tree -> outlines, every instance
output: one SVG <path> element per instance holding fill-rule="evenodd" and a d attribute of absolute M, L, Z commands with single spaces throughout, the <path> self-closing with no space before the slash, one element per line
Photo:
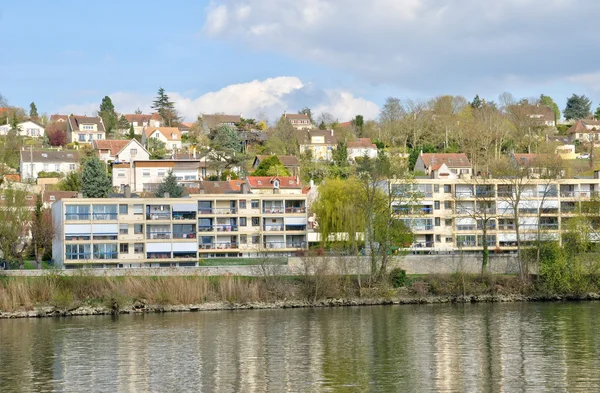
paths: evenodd
<path fill-rule="evenodd" d="M 24 267 L 24 253 L 28 245 L 26 236 L 31 224 L 31 213 L 26 199 L 27 195 L 26 191 L 18 189 L 14 189 L 10 187 L 3 190 L 4 201 L 0 214 L 0 249 L 7 264 L 13 266 Z"/>
<path fill-rule="evenodd" d="M 363 137 L 364 121 L 364 119 L 362 115 L 356 115 L 354 119 L 351 120 L 351 125 L 355 128 L 355 132 L 358 137 Z"/>
<path fill-rule="evenodd" d="M 138 107 L 135 111 L 134 113 L 138 115 L 141 114 L 143 114 L 142 110 Z"/>
<path fill-rule="evenodd" d="M 474 99 L 468 104 L 474 109 L 478 109 L 482 108 L 485 102 L 485 101 L 480 98 L 478 94 L 474 97 Z"/>
<path fill-rule="evenodd" d="M 73 191 L 78 192 L 82 190 L 82 175 L 80 171 L 70 171 L 58 184 L 58 188 L 63 191 Z"/>
<path fill-rule="evenodd" d="M 52 248 L 52 242 L 55 232 L 52 220 L 51 211 L 48 209 L 44 209 L 43 204 L 42 195 L 38 194 L 36 201 L 35 209 L 32 215 L 31 236 L 33 250 L 38 269 L 41 269 L 42 265 L 42 259 L 46 252 Z"/>
<path fill-rule="evenodd" d="M 539 100 L 540 104 L 545 105 L 550 107 L 554 113 L 554 119 L 557 123 L 560 118 L 561 114 L 560 110 L 558 106 L 551 97 L 541 94 Z"/>
<path fill-rule="evenodd" d="M 102 100 L 99 109 L 98 114 L 102 119 L 107 135 L 112 135 L 113 130 L 117 128 L 118 119 L 115 110 L 114 106 L 110 97 L 106 95 Z"/>
<path fill-rule="evenodd" d="M 260 161 L 258 166 L 255 170 L 251 175 L 254 176 L 291 176 L 289 169 L 285 168 L 277 155 L 272 155 Z"/>
<path fill-rule="evenodd" d="M 314 123 L 312 115 L 312 112 L 310 108 L 306 107 L 305 106 L 302 110 L 298 111 L 298 114 L 304 114 L 308 116 L 311 124 L 315 124 Z"/>
<path fill-rule="evenodd" d="M 322 130 L 326 130 L 327 128 L 327 127 L 324 121 L 321 121 L 319 125 L 319 129 Z"/>
<path fill-rule="evenodd" d="M 174 106 L 174 102 L 171 101 L 169 97 L 165 92 L 164 88 L 160 87 L 158 91 L 156 99 L 153 102 L 152 107 L 161 117 L 165 125 L 171 127 L 176 125 L 178 121 L 179 116 Z"/>
<path fill-rule="evenodd" d="M 157 138 L 148 138 L 146 145 L 147 149 L 150 153 L 150 159 L 163 159 L 167 153 L 166 146 L 164 142 Z"/>
<path fill-rule="evenodd" d="M 184 190 L 183 186 L 179 185 L 175 176 L 174 176 L 172 171 L 169 171 L 167 175 L 163 181 L 158 187 L 154 194 L 155 197 L 161 198 L 165 197 L 165 193 L 168 193 L 170 198 L 180 198 L 184 195 Z"/>
<path fill-rule="evenodd" d="M 390 144 L 393 137 L 398 136 L 402 133 L 402 120 L 405 113 L 401 103 L 399 99 L 394 97 L 388 97 L 382 108 L 379 116 L 380 130 L 377 139 L 387 144 Z M 404 142 L 403 144 L 406 149 L 406 138 L 402 138 Z"/>
<path fill-rule="evenodd" d="M 274 129 L 269 132 L 269 136 L 267 142 L 267 150 L 274 154 L 296 155 L 298 151 L 297 132 L 288 120 L 281 116 Z"/>
<path fill-rule="evenodd" d="M 326 112 L 322 112 L 319 116 L 317 120 L 319 124 L 319 128 L 323 129 L 332 129 L 334 125 L 337 121 L 331 113 Z M 324 126 L 324 128 L 321 128 L 321 126 Z"/>
<path fill-rule="evenodd" d="M 35 103 L 33 102 L 31 102 L 30 106 L 29 117 L 33 119 L 37 118 L 39 117 L 37 108 Z"/>
<path fill-rule="evenodd" d="M 219 171 L 229 168 L 242 165 L 247 157 L 242 152 L 242 141 L 236 129 L 226 125 L 222 125 L 212 132 L 212 139 L 210 143 L 215 159 L 211 163 L 216 166 L 215 170 Z"/>
<path fill-rule="evenodd" d="M 126 118 L 125 115 L 122 114 L 119 118 L 118 122 L 117 123 L 117 129 L 121 131 L 126 130 L 127 130 L 130 128 L 130 124 Z"/>
<path fill-rule="evenodd" d="M 50 124 L 45 128 L 45 134 L 47 135 L 49 144 L 52 146 L 65 146 L 67 143 L 66 122 L 54 122 Z"/>
<path fill-rule="evenodd" d="M 135 131 L 132 123 L 129 127 L 128 138 L 131 139 L 135 139 Z"/>
<path fill-rule="evenodd" d="M 595 111 L 593 116 L 595 120 L 600 120 L 600 106 L 598 106 Z"/>
<path fill-rule="evenodd" d="M 83 165 L 82 176 L 82 191 L 85 197 L 90 198 L 106 198 L 112 187 L 112 182 L 106 171 L 105 165 L 98 157 L 94 156 L 85 161 Z"/>
<path fill-rule="evenodd" d="M 591 100 L 584 95 L 580 95 L 573 94 L 567 101 L 566 106 L 563 112 L 566 120 L 576 120 L 588 117 L 590 115 L 591 105 Z"/>

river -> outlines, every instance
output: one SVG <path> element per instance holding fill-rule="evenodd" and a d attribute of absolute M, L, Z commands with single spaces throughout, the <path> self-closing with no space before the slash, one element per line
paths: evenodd
<path fill-rule="evenodd" d="M 433 392 L 557 392 L 600 391 L 600 302 L 530 303 L 359 307 L 347 308 L 231 311 L 43 319 L 0 320 L 0 392 L 34 391 L 39 392 L 188 392 L 358 392 L 362 391 Z"/>

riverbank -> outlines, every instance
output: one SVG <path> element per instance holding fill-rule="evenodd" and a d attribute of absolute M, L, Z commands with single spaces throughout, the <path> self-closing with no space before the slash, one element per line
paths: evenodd
<path fill-rule="evenodd" d="M 82 275 L 64 276 L 51 273 L 41 277 L 0 277 L 0 318 L 48 317 L 67 316 L 222 310 L 267 309 L 404 304 L 543 301 L 580 300 L 600 300 L 600 294 L 597 288 L 587 287 L 572 293 L 559 293 L 548 291 L 543 282 L 530 280 L 524 283 L 518 276 L 457 274 L 447 275 L 408 276 L 401 283 L 386 281 L 373 286 L 366 286 L 354 276 L 311 275 L 288 277 L 266 275 L 262 277 L 228 276 L 156 277 L 102 277 Z"/>

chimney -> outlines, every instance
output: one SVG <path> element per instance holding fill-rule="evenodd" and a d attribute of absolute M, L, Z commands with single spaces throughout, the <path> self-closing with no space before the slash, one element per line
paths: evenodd
<path fill-rule="evenodd" d="M 169 192 L 165 192 L 163 196 L 165 198 L 169 198 L 170 196 Z"/>
<path fill-rule="evenodd" d="M 246 182 L 244 182 L 246 181 L 242 182 L 240 187 L 241 193 L 242 194 L 247 194 L 248 192 L 248 186 Z"/>
<path fill-rule="evenodd" d="M 125 185 L 124 188 L 124 197 L 127 198 L 131 198 L 131 190 L 130 185 Z"/>

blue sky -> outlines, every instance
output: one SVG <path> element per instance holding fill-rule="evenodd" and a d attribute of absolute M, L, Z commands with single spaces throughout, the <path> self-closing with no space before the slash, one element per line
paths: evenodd
<path fill-rule="evenodd" d="M 307 105 L 317 112 L 332 112 L 341 122 L 360 112 L 373 119 L 388 95 L 426 99 L 443 94 L 462 95 L 470 99 L 477 93 L 490 100 L 507 90 L 518 98 L 548 94 L 555 98 L 561 109 L 570 93 L 588 94 L 597 106 L 600 101 L 600 68 L 596 51 L 600 39 L 595 30 L 600 4 L 591 0 L 502 0 L 492 3 L 469 0 L 374 0 L 369 8 L 357 0 L 272 0 L 174 1 L 167 4 L 156 1 L 109 1 L 99 2 L 59 1 L 13 1 L 0 3 L 0 20 L 5 36 L 0 64 L 0 92 L 13 105 L 27 107 L 34 100 L 42 113 L 93 113 L 103 96 L 110 95 L 118 111 L 130 112 L 139 107 L 146 110 L 160 85 L 168 91 L 187 120 L 200 113 L 227 112 L 252 117 L 263 111 L 271 120 L 284 110 L 295 111 Z"/>

